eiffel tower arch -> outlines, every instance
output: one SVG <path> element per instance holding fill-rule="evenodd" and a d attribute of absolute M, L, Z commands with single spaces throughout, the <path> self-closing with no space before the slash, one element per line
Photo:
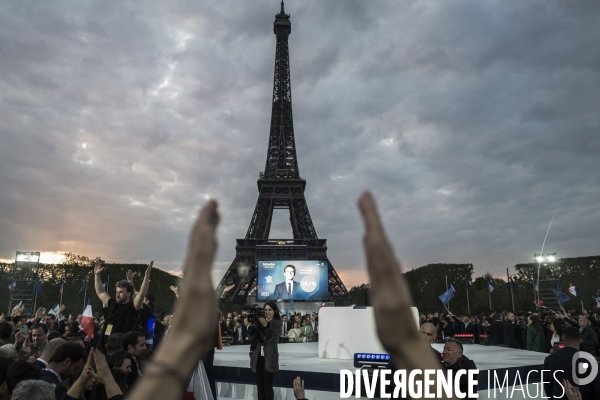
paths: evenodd
<path fill-rule="evenodd" d="M 259 173 L 259 178 L 257 182 L 259 195 L 245 238 L 236 240 L 236 256 L 217 287 L 217 294 L 222 294 L 225 287 L 235 285 L 226 295 L 226 299 L 231 299 L 235 304 L 246 305 L 249 296 L 257 289 L 258 261 L 275 260 L 322 260 L 328 263 L 328 291 L 329 301 L 348 294 L 347 290 L 327 257 L 327 241 L 318 237 L 310 215 L 305 196 L 306 180 L 300 177 L 294 137 L 288 39 L 291 29 L 290 15 L 285 14 L 282 0 L 280 13 L 275 16 L 274 31 L 276 38 L 276 49 L 274 75 L 272 110 L 266 161 L 264 171 Z M 269 236 L 274 209 L 288 209 L 293 237 L 289 239 L 270 239 Z"/>

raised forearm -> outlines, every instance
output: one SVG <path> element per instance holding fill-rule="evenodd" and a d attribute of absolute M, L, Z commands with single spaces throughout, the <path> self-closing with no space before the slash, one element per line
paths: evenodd
<path fill-rule="evenodd" d="M 149 288 L 150 280 L 149 276 L 147 275 L 146 275 L 143 280 L 141 286 L 140 285 L 139 296 L 143 299 L 147 293 Z"/>
<path fill-rule="evenodd" d="M 106 293 L 101 279 L 100 273 L 96 273 L 95 275 L 95 279 L 94 284 L 95 290 L 98 296 L 100 297 L 101 295 Z"/>

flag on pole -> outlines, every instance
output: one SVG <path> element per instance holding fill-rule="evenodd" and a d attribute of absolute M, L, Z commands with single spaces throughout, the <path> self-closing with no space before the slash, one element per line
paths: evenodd
<path fill-rule="evenodd" d="M 13 281 L 8 287 L 10 291 L 14 293 L 14 292 L 16 288 L 16 282 Z"/>
<path fill-rule="evenodd" d="M 570 300 L 569 296 L 564 293 L 560 292 L 560 291 L 555 289 L 551 289 L 559 303 L 562 303 L 567 301 Z"/>
<path fill-rule="evenodd" d="M 60 285 L 59 292 L 57 298 L 60 299 L 62 297 L 63 293 L 64 280 L 62 280 Z"/>
<path fill-rule="evenodd" d="M 109 276 L 107 276 L 107 281 L 103 284 L 104 288 L 105 291 L 108 292 L 109 278 Z"/>
<path fill-rule="evenodd" d="M 569 291 L 571 294 L 572 295 L 577 297 L 580 298 L 580 292 L 578 287 L 574 286 L 570 283 L 569 286 Z"/>
<path fill-rule="evenodd" d="M 510 285 L 513 291 L 516 296 L 520 296 L 519 295 L 518 289 L 516 284 L 512 278 L 511 276 L 510 281 Z"/>
<path fill-rule="evenodd" d="M 469 283 L 467 278 L 465 278 L 466 285 L 467 291 L 471 291 L 472 293 L 472 289 L 470 284 Z"/>
<path fill-rule="evenodd" d="M 447 290 L 451 290 L 450 289 L 453 291 L 453 297 L 456 296 L 456 291 L 451 282 L 447 279 Z"/>
<path fill-rule="evenodd" d="M 541 308 L 548 308 L 542 304 L 544 304 L 543 300 L 537 300 L 539 301 L 534 301 L 534 304 L 537 306 Z"/>
<path fill-rule="evenodd" d="M 59 304 L 56 304 L 53 308 L 48 311 L 48 314 L 51 314 L 57 316 L 60 309 L 60 308 Z"/>
<path fill-rule="evenodd" d="M 439 297 L 440 300 L 445 307 L 454 296 L 454 292 L 453 289 L 449 289 L 441 295 Z"/>
<path fill-rule="evenodd" d="M 17 306 L 14 307 L 13 310 L 14 311 L 17 309 L 21 307 L 23 302 L 21 301 L 20 301 Z"/>
<path fill-rule="evenodd" d="M 488 288 L 490 295 L 491 297 L 494 290 L 494 288 L 491 283 L 489 279 L 487 280 L 488 284 Z"/>
<path fill-rule="evenodd" d="M 533 280 L 534 286 L 534 290 L 537 298 L 538 296 L 538 285 L 536 280 L 535 279 Z"/>
<path fill-rule="evenodd" d="M 94 337 L 94 321 L 91 304 L 88 304 L 85 309 L 80 319 L 80 325 L 82 329 L 86 334 L 92 338 Z"/>
<path fill-rule="evenodd" d="M 596 297 L 598 298 L 592 296 L 596 302 L 596 306 L 595 304 L 594 308 L 600 308 L 600 297 Z"/>
<path fill-rule="evenodd" d="M 38 275 L 36 273 L 34 289 L 35 293 L 41 294 L 42 292 L 41 283 Z"/>
<path fill-rule="evenodd" d="M 82 285 L 79 290 L 76 297 L 79 298 L 83 295 L 86 289 L 88 277 L 86 276 L 84 280 Z"/>

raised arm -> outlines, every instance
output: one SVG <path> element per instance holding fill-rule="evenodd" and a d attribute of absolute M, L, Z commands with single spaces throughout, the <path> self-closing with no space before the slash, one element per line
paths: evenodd
<path fill-rule="evenodd" d="M 358 203 L 365 225 L 364 245 L 371 288 L 370 293 L 378 336 L 383 346 L 392 357 L 392 361 L 397 369 L 415 370 L 440 369 L 439 361 L 435 360 L 429 346 L 420 336 L 417 327 L 413 322 L 411 307 L 413 303 L 408 285 L 402 273 L 402 269 L 387 238 L 373 197 L 369 192 L 365 192 L 360 198 Z M 431 390 L 435 394 L 438 388 L 434 385 Z"/>
<path fill-rule="evenodd" d="M 151 269 L 152 271 L 153 261 L 151 261 L 146 270 L 145 275 L 138 294 L 134 299 L 134 306 L 137 310 L 141 309 L 143 305 L 143 301 L 148 291 L 149 288 Z"/>
<path fill-rule="evenodd" d="M 181 288 L 181 295 L 176 304 L 174 319 L 169 333 L 160 347 L 154 354 L 152 360 L 128 396 L 128 400 L 174 400 L 181 399 L 188 384 L 188 378 L 204 354 L 211 348 L 215 330 L 214 314 L 216 306 L 215 295 L 211 279 L 210 271 L 217 245 L 215 231 L 219 220 L 216 201 L 209 201 L 203 208 L 191 234 L 185 265 L 186 277 Z"/>
<path fill-rule="evenodd" d="M 97 295 L 105 307 L 107 308 L 110 297 L 106 292 L 103 285 L 101 278 L 101 272 L 105 269 L 101 265 L 101 261 L 97 259 L 95 262 L 94 272 L 95 278 L 95 290 Z"/>

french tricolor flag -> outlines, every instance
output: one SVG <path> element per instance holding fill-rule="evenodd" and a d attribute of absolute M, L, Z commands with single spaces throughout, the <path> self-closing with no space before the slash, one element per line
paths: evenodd
<path fill-rule="evenodd" d="M 16 282 L 12 282 L 8 287 L 11 292 L 14 292 L 16 288 Z"/>
<path fill-rule="evenodd" d="M 569 287 L 569 291 L 571 294 L 572 295 L 580 298 L 580 295 L 579 288 L 575 286 L 573 286 L 570 282 Z"/>
<path fill-rule="evenodd" d="M 489 280 L 488 281 L 488 287 L 490 295 L 491 296 L 494 290 L 494 288 Z"/>
<path fill-rule="evenodd" d="M 61 281 L 61 286 L 60 284 L 59 292 L 57 298 L 60 299 L 62 298 L 63 294 L 63 289 L 64 281 Z"/>
<path fill-rule="evenodd" d="M 94 338 L 94 321 L 91 304 L 88 304 L 85 309 L 80 319 L 80 325 L 82 329 L 90 338 Z"/>
<path fill-rule="evenodd" d="M 453 289 L 452 290 L 455 297 L 456 295 L 456 291 L 452 284 L 448 279 L 447 282 L 447 290 Z"/>

